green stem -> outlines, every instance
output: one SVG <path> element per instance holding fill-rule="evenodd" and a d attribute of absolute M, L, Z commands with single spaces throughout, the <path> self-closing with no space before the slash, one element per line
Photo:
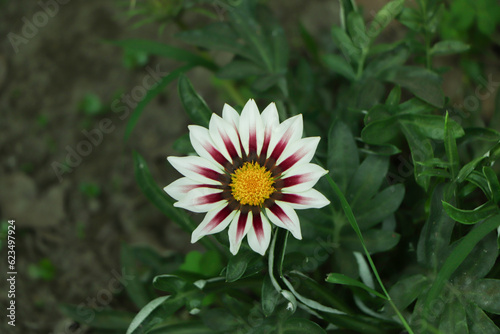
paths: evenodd
<path fill-rule="evenodd" d="M 403 325 L 409 334 L 415 334 L 412 330 L 406 320 L 393 302 L 382 281 L 379 275 L 375 265 L 365 245 L 364 239 L 358 225 L 354 215 L 350 206 L 344 195 L 338 186 L 328 173 L 327 178 L 330 185 L 333 190 L 339 198 L 343 209 L 349 222 L 357 235 L 360 241 L 371 268 L 383 292 L 387 298 L 387 300 L 397 315 Z"/>

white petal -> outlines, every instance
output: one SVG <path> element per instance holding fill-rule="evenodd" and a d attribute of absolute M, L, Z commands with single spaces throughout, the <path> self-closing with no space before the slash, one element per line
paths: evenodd
<path fill-rule="evenodd" d="M 267 153 L 267 157 L 272 157 L 276 160 L 278 160 L 289 143 L 294 142 L 298 140 L 302 137 L 303 129 L 303 122 L 302 115 L 300 114 L 286 120 L 273 130 L 269 146 L 269 149 Z"/>
<path fill-rule="evenodd" d="M 188 126 L 190 139 L 192 145 L 198 155 L 206 159 L 211 161 L 220 166 L 222 171 L 228 161 L 228 157 L 223 154 L 216 146 L 213 142 L 210 136 L 208 129 L 200 126 L 194 125 Z"/>
<path fill-rule="evenodd" d="M 260 254 L 264 255 L 269 245 L 271 237 L 271 225 L 263 214 L 259 213 L 258 215 L 253 216 L 252 225 L 248 232 L 247 237 L 248 242 L 251 249 Z"/>
<path fill-rule="evenodd" d="M 257 106 L 254 100 L 250 99 L 246 104 L 243 109 L 239 121 L 239 133 L 242 145 L 248 156 L 253 153 L 258 154 L 261 150 L 264 139 L 264 127 L 262 119 Z"/>
<path fill-rule="evenodd" d="M 213 114 L 210 120 L 209 127 L 209 132 L 212 139 L 214 143 L 222 154 L 230 161 L 236 157 L 241 157 L 240 140 L 235 128 L 228 122 L 217 115 Z"/>
<path fill-rule="evenodd" d="M 299 193 L 287 193 L 283 190 L 282 198 L 279 200 L 286 202 L 295 209 L 321 208 L 331 203 L 325 196 L 318 191 L 314 189 L 310 189 L 306 191 Z"/>
<path fill-rule="evenodd" d="M 200 213 L 207 212 L 216 207 L 220 205 L 221 202 L 227 203 L 227 201 L 223 198 L 221 189 L 205 188 L 196 188 L 187 193 L 187 194 L 183 199 L 179 201 L 174 204 L 175 207 L 180 207 L 190 211 Z"/>
<path fill-rule="evenodd" d="M 191 243 L 194 243 L 204 236 L 220 232 L 226 228 L 235 216 L 236 211 L 231 211 L 225 203 L 222 203 L 216 207 L 208 212 L 203 220 L 197 228 L 193 232 L 191 238 Z"/>
<path fill-rule="evenodd" d="M 289 169 L 294 166 L 297 166 L 311 162 L 310 161 L 314 155 L 320 140 L 320 137 L 307 137 L 295 142 L 291 142 L 287 147 L 277 162 L 277 166 L 279 166 L 283 172 L 287 171 Z"/>
<path fill-rule="evenodd" d="M 252 226 L 252 213 L 251 211 L 246 214 L 242 214 L 241 211 L 238 211 L 230 225 L 228 232 L 230 244 L 230 250 L 233 255 L 236 255 L 239 250 L 241 243 L 243 239 L 247 234 L 249 230 Z"/>
<path fill-rule="evenodd" d="M 176 180 L 164 188 L 164 191 L 170 196 L 178 201 L 185 197 L 188 192 L 196 188 L 207 186 L 186 177 L 183 177 Z"/>
<path fill-rule="evenodd" d="M 289 205 L 281 201 L 276 201 L 274 205 L 269 208 L 266 208 L 266 214 L 272 223 L 277 226 L 285 229 L 289 230 L 296 239 L 302 239 L 300 223 L 299 219 L 294 209 Z"/>
<path fill-rule="evenodd" d="M 240 116 L 236 110 L 227 104 L 225 104 L 223 108 L 222 114 L 222 118 L 228 122 L 228 123 L 232 124 L 236 131 L 237 131 L 239 123 L 239 120 Z"/>
<path fill-rule="evenodd" d="M 202 183 L 210 184 L 214 185 L 221 184 L 218 178 L 221 174 L 220 172 L 220 168 L 210 161 L 204 158 L 196 156 L 188 156 L 186 157 L 168 157 L 167 159 L 174 168 L 183 175 L 195 181 Z"/>
<path fill-rule="evenodd" d="M 283 191 L 290 192 L 302 192 L 311 189 L 317 182 L 322 176 L 329 172 L 318 165 L 312 163 L 308 163 L 292 167 L 284 173 L 281 180 L 283 183 Z"/>

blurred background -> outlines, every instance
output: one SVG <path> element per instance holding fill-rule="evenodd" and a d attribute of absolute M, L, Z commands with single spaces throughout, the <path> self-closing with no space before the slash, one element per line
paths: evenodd
<path fill-rule="evenodd" d="M 137 311 L 123 294 L 104 296 L 101 292 L 123 275 L 120 264 L 121 244 L 146 245 L 165 255 L 174 250 L 186 252 L 197 247 L 190 244 L 190 236 L 169 222 L 141 193 L 134 179 L 132 151 L 136 150 L 145 158 L 155 179 L 163 187 L 179 176 L 167 163 L 166 156 L 179 154 L 171 147 L 175 140 L 187 131 L 188 122 L 178 97 L 175 83 L 170 85 L 147 106 L 128 140 L 124 142 L 124 130 L 131 112 L 144 95 L 146 89 L 178 66 L 173 62 L 138 52 L 126 52 L 109 41 L 141 38 L 187 47 L 175 39 L 175 34 L 184 28 L 198 25 L 199 16 L 191 12 L 179 19 L 173 17 L 182 0 L 105 1 L 89 0 L 0 0 L 0 167 L 0 217 L 2 230 L 6 231 L 6 220 L 16 220 L 16 328 L 0 322 L 0 333 L 80 333 L 86 331 L 58 310 L 60 303 L 91 306 L 101 297 L 100 305 L 108 305 L 119 310 Z M 459 37 L 472 44 L 477 54 L 487 47 L 494 50 L 472 64 L 457 57 L 440 58 L 447 70 L 443 87 L 446 95 L 457 104 L 474 103 L 478 85 L 484 85 L 492 90 L 481 89 L 481 108 L 485 120 L 492 120 L 500 78 L 498 42 L 489 38 L 488 29 L 480 24 L 461 26 L 453 15 L 458 15 L 450 7 L 442 22 L 450 23 L 439 31 L 449 38 Z M 301 22 L 318 41 L 330 39 L 330 27 L 340 22 L 338 1 L 278 1 L 267 2 L 283 26 L 292 47 L 301 43 L 297 22 Z M 195 88 L 215 112 L 220 112 L 225 101 L 220 84 L 208 71 L 197 69 L 187 73 Z M 388 1 L 357 0 L 367 20 Z M 407 33 L 402 25 L 394 22 L 382 38 L 390 40 Z M 0 305 L 4 311 L 8 302 L 6 280 L 2 279 L 0 285 Z M 1 266 L 3 278 L 7 273 L 5 240 L 1 239 Z M 203 7 L 215 15 L 223 15 L 215 1 Z M 228 55 L 221 52 L 214 56 L 222 64 L 228 61 Z"/>

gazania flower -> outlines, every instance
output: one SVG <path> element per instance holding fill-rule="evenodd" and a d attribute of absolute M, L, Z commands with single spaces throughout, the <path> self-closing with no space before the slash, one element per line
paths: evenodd
<path fill-rule="evenodd" d="M 301 114 L 279 123 L 278 113 L 274 103 L 270 104 L 261 114 L 254 100 L 249 100 L 240 114 L 226 103 L 223 109 L 222 118 L 214 113 L 210 118 L 209 128 L 193 125 L 189 126 L 191 144 L 199 156 L 177 157 L 169 157 L 168 161 L 184 176 L 163 189 L 177 201 L 174 205 L 198 213 L 206 213 L 205 217 L 198 227 L 193 231 L 191 240 L 192 244 L 206 235 L 217 233 L 229 226 L 230 251 L 236 255 L 243 239 L 246 235 L 249 246 L 256 252 L 264 255 L 270 243 L 272 225 L 289 230 L 295 238 L 302 239 L 300 223 L 295 209 L 320 208 L 330 203 L 321 193 L 312 188 L 327 171 L 315 164 L 310 163 L 319 142 L 319 137 L 302 138 L 303 122 Z"/>

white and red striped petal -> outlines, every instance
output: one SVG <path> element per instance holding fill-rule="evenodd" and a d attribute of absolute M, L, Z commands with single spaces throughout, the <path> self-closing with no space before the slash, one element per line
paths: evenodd
<path fill-rule="evenodd" d="M 194 189 L 199 188 L 211 188 L 216 187 L 213 185 L 200 183 L 191 179 L 187 177 L 183 177 L 177 180 L 176 180 L 164 188 L 164 191 L 170 196 L 178 201 L 185 197 L 188 192 Z"/>
<path fill-rule="evenodd" d="M 302 239 L 301 230 L 299 219 L 295 211 L 291 206 L 286 203 L 280 201 L 276 201 L 273 205 L 265 209 L 267 216 L 273 224 L 279 227 L 289 230 L 296 239 Z"/>
<path fill-rule="evenodd" d="M 213 114 L 210 120 L 209 129 L 210 137 L 219 150 L 229 161 L 233 161 L 241 156 L 240 140 L 237 132 L 235 128 L 228 122 L 222 118 L 217 115 Z"/>
<path fill-rule="evenodd" d="M 238 211 L 234 218 L 229 227 L 228 233 L 230 244 L 230 250 L 233 255 L 237 254 L 241 245 L 242 240 L 247 234 L 249 230 L 252 226 L 253 217 L 251 212 L 244 212 Z"/>
<path fill-rule="evenodd" d="M 215 145 L 211 139 L 208 129 L 197 125 L 188 125 L 190 140 L 192 145 L 198 155 L 208 160 L 212 160 L 221 167 L 221 172 L 226 164 L 226 163 L 230 161 Z"/>
<path fill-rule="evenodd" d="M 288 193 L 283 192 L 282 196 L 279 200 L 289 204 L 292 208 L 297 209 L 321 208 L 329 204 L 330 202 L 325 196 L 318 191 L 314 189 L 310 189 L 306 191 L 299 193 L 292 192 Z"/>
<path fill-rule="evenodd" d="M 274 128 L 275 130 L 279 125 L 279 117 L 277 109 L 275 103 L 270 103 L 264 110 L 261 115 L 264 127 L 264 137 L 263 144 L 262 148 L 260 152 L 260 156 L 268 157 L 267 156 L 271 139 Z"/>
<path fill-rule="evenodd" d="M 247 238 L 250 248 L 259 254 L 264 255 L 269 245 L 271 237 L 271 226 L 267 219 L 262 212 L 252 216 L 252 225 L 247 234 Z"/>
<path fill-rule="evenodd" d="M 190 211 L 200 213 L 207 212 L 216 207 L 217 207 L 223 200 L 225 204 L 228 201 L 223 198 L 223 194 L 221 189 L 200 188 L 196 188 L 187 193 L 183 198 L 174 204 L 175 207 L 180 207 Z"/>
<path fill-rule="evenodd" d="M 284 172 L 295 166 L 299 166 L 303 164 L 309 163 L 313 157 L 320 140 L 320 137 L 306 137 L 308 138 L 303 138 L 298 141 L 290 143 L 285 150 L 278 160 L 276 165 L 281 168 L 282 172 Z"/>
<path fill-rule="evenodd" d="M 220 179 L 222 175 L 220 171 L 219 167 L 210 161 L 201 157 L 195 156 L 189 156 L 185 157 L 168 157 L 167 159 L 174 168 L 183 175 L 195 181 L 208 184 L 217 185 L 221 184 Z"/>
<path fill-rule="evenodd" d="M 248 156 L 252 154 L 257 155 L 261 150 L 264 139 L 264 125 L 262 119 L 255 101 L 251 98 L 245 105 L 240 116 L 239 123 L 239 133 L 242 145 Z"/>
<path fill-rule="evenodd" d="M 273 130 L 270 141 L 269 148 L 267 154 L 267 158 L 271 157 L 275 160 L 278 160 L 289 144 L 294 142 L 298 140 L 302 137 L 303 129 L 303 122 L 302 115 L 300 114 L 298 115 L 286 120 Z"/>
<path fill-rule="evenodd" d="M 230 209 L 225 203 L 221 203 L 221 204 L 214 208 L 208 212 L 203 220 L 197 228 L 193 232 L 191 238 L 191 243 L 194 243 L 204 236 L 212 234 L 217 233 L 225 229 L 230 223 L 234 217 L 236 213 L 236 211 Z"/>
<path fill-rule="evenodd" d="M 283 191 L 290 192 L 302 192 L 311 189 L 317 182 L 322 176 L 328 173 L 328 171 L 317 165 L 312 163 L 308 163 L 292 167 L 284 173 L 282 177 L 283 187 Z"/>

